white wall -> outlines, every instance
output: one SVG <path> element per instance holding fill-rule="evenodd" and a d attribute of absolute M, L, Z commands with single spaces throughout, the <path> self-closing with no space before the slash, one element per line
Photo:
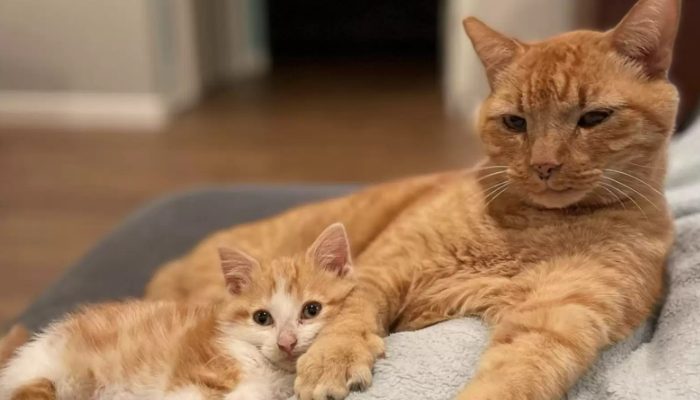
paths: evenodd
<path fill-rule="evenodd" d="M 80 91 L 103 92 L 150 92 L 155 89 L 152 75 L 149 48 L 150 35 L 146 2 L 139 0 L 1 0 L 0 5 L 0 90 Z"/>
<path fill-rule="evenodd" d="M 91 124 L 103 122 L 107 125 L 118 123 L 158 127 L 165 123 L 172 106 L 184 106 L 199 94 L 199 78 L 191 0 L 1 0 L 0 5 L 0 116 L 4 120 L 29 120 L 33 122 Z"/>
<path fill-rule="evenodd" d="M 200 0 L 148 0 L 150 20 L 148 25 L 151 35 L 152 43 L 148 43 L 152 56 L 152 64 L 151 69 L 156 92 L 160 93 L 173 112 L 191 105 L 200 97 L 202 89 L 202 80 L 197 37 L 197 29 L 194 2 Z"/>
<path fill-rule="evenodd" d="M 482 66 L 471 46 L 462 26 L 462 20 L 468 16 L 475 16 L 499 31 L 526 41 L 543 39 L 549 36 L 577 28 L 588 23 L 593 1 L 546 0 L 446 0 L 443 19 L 443 89 L 445 104 L 449 115 L 470 119 L 473 116 L 479 104 L 488 93 L 488 86 Z"/>

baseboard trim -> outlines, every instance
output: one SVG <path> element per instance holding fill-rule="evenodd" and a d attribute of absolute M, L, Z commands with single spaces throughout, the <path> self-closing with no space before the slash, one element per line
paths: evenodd
<path fill-rule="evenodd" d="M 0 91 L 0 124 L 40 126 L 52 125 L 57 127 L 144 130 L 151 131 L 160 129 L 167 123 L 170 112 L 169 102 L 159 95 L 150 93 L 136 94 L 81 92 L 38 92 L 16 91 Z"/>

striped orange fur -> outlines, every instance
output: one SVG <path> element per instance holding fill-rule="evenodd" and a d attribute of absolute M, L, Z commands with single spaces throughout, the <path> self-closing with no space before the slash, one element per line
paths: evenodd
<path fill-rule="evenodd" d="M 344 300 L 354 289 L 354 276 L 347 237 L 343 225 L 335 224 L 324 231 L 306 253 L 259 261 L 236 249 L 221 249 L 222 282 L 230 289 L 227 298 L 212 304 L 134 301 L 89 306 L 53 324 L 19 349 L 0 372 L 0 400 L 51 399 L 168 399 L 285 400 L 293 395 L 293 381 L 296 360 L 310 347 L 319 331 L 341 311 Z M 269 318 L 263 322 L 255 316 L 265 312 Z"/>
<path fill-rule="evenodd" d="M 477 374 L 456 397 L 462 400 L 558 400 L 592 363 L 601 349 L 623 338 L 648 317 L 663 293 L 663 265 L 673 239 L 673 230 L 663 190 L 668 144 L 674 128 L 679 94 L 667 78 L 678 21 L 679 0 L 641 0 L 617 27 L 607 32 L 576 31 L 531 44 L 502 35 L 474 18 L 465 19 L 465 28 L 485 68 L 492 91 L 480 110 L 478 127 L 488 158 L 474 170 L 411 179 L 373 187 L 347 197 L 298 208 L 273 218 L 222 231 L 205 240 L 188 255 L 167 265 L 150 285 L 150 298 L 215 299 L 224 286 L 206 277 L 217 245 L 244 240 L 246 250 L 274 257 L 281 249 L 298 248 L 297 241 L 328 219 L 343 218 L 352 239 L 363 244 L 355 249 L 358 288 L 348 297 L 342 315 L 330 323 L 297 364 L 296 392 L 301 400 L 343 399 L 352 388 L 370 385 L 372 363 L 383 351 L 381 338 L 392 330 L 413 330 L 448 319 L 472 315 L 482 317 L 492 328 L 491 344 L 483 354 Z M 194 274 L 209 282 L 190 287 L 187 283 Z"/>

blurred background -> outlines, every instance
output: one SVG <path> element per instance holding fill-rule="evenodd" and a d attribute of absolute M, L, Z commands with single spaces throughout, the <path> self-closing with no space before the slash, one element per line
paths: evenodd
<path fill-rule="evenodd" d="M 402 176 L 472 165 L 481 154 L 469 120 L 487 90 L 482 70 L 461 28 L 462 17 L 474 14 L 504 32 L 529 41 L 580 27 L 611 28 L 634 1 L 563 0 L 356 0 L 344 2 L 313 0 L 0 0 L 0 322 L 16 314 L 76 259 L 134 208 L 155 197 L 198 186 L 235 183 L 374 182 Z M 700 32 L 689 20 L 700 18 L 700 1 L 687 1 L 673 76 L 685 96 L 679 123 L 687 121 L 698 100 L 700 80 L 692 77 L 700 68 L 695 42 Z"/>

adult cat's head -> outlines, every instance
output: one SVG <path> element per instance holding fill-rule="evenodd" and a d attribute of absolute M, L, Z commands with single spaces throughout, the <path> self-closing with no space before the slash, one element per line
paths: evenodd
<path fill-rule="evenodd" d="M 294 370 L 296 361 L 310 346 L 321 328 L 340 311 L 344 300 L 354 287 L 350 249 L 346 231 L 342 224 L 337 223 L 326 228 L 303 256 L 278 258 L 261 263 L 239 250 L 224 248 L 219 250 L 225 280 L 232 297 L 228 303 L 224 318 L 225 336 L 244 341 L 260 350 L 267 359 L 278 366 L 290 370 Z"/>
<path fill-rule="evenodd" d="M 492 91 L 480 110 L 479 131 L 492 164 L 507 167 L 508 190 L 537 205 L 549 208 L 561 208 L 576 204 L 602 203 L 647 198 L 654 193 L 650 188 L 661 190 L 665 168 L 665 154 L 668 140 L 674 128 L 678 99 L 677 89 L 667 80 L 679 18 L 680 0 L 640 0 L 616 28 L 606 32 L 575 31 L 536 43 L 524 43 L 495 32 L 477 19 L 468 18 L 464 21 L 465 29 L 485 67 Z"/>

